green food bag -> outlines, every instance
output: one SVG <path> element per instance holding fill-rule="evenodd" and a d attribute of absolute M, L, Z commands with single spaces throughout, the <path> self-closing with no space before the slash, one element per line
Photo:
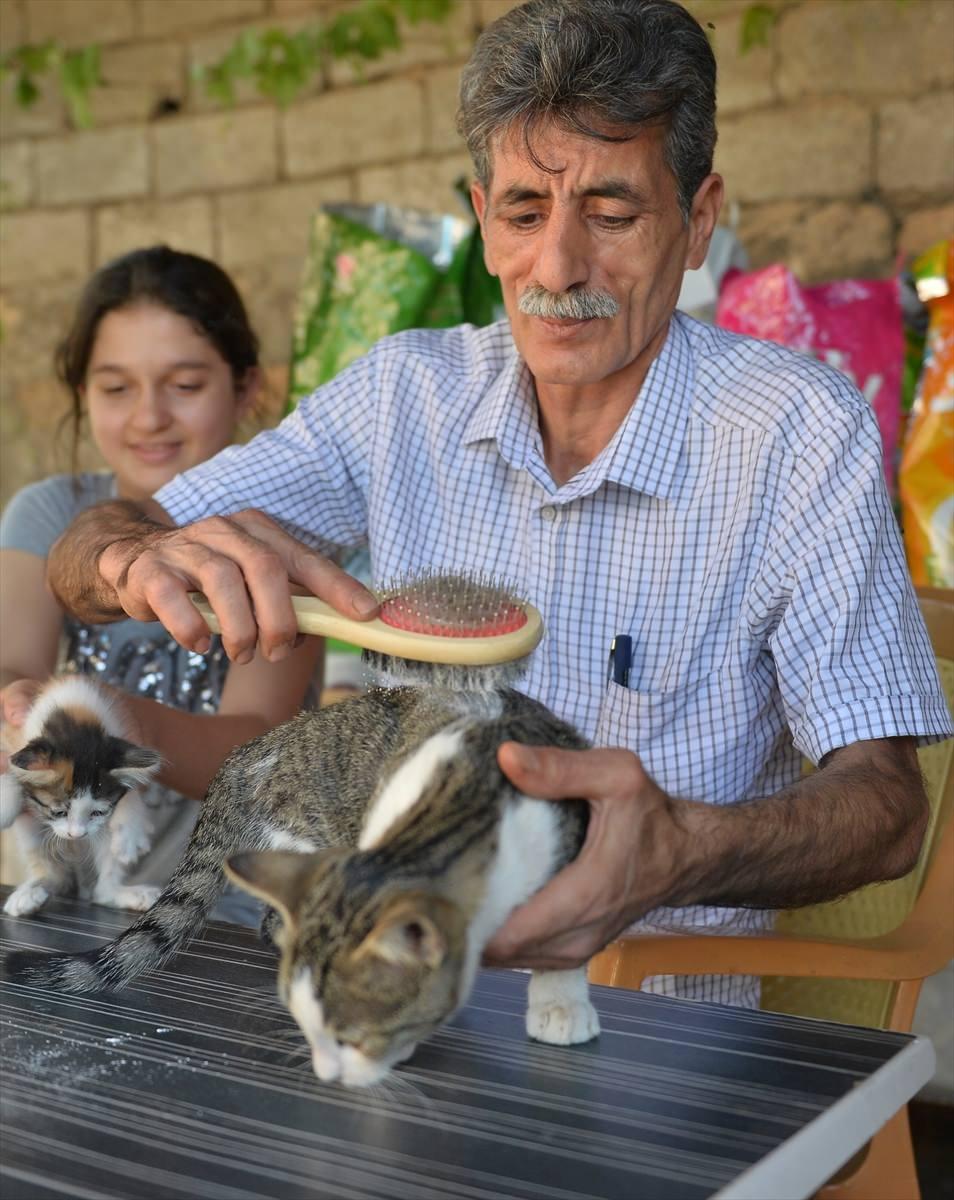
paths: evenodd
<path fill-rule="evenodd" d="M 287 411 L 301 398 L 369 350 L 382 337 L 405 329 L 445 327 L 467 321 L 486 325 L 503 314 L 498 281 L 485 271 L 479 228 L 468 220 L 381 205 L 327 205 L 314 216 L 295 316 Z"/>

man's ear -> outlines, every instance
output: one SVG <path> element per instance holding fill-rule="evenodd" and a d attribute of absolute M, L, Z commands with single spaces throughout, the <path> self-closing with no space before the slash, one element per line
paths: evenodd
<path fill-rule="evenodd" d="M 224 864 L 225 875 L 235 884 L 278 910 L 287 928 L 294 925 L 304 896 L 307 892 L 316 865 L 324 855 L 280 850 L 267 851 L 250 851 L 231 856 Z"/>
<path fill-rule="evenodd" d="M 687 247 L 684 269 L 698 269 L 703 265 L 722 205 L 724 194 L 724 185 L 721 175 L 712 173 L 704 179 L 695 193 L 689 218 L 689 239 Z"/>
<path fill-rule="evenodd" d="M 485 265 L 489 273 L 495 277 L 498 273 L 493 264 L 487 236 L 487 228 L 485 219 L 487 208 L 487 195 L 481 183 L 476 180 L 471 185 L 470 195 L 475 214 L 480 225 L 483 245 L 483 252 Z"/>

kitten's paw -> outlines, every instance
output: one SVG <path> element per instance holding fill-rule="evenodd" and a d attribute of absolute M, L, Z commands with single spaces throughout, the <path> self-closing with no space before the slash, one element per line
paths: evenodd
<path fill-rule="evenodd" d="M 598 1015 L 589 1001 L 570 1001 L 562 1003 L 552 1001 L 547 1003 L 531 1004 L 528 1008 L 526 1018 L 527 1035 L 531 1038 L 548 1044 L 568 1045 L 586 1042 L 596 1038 L 600 1031 Z"/>
<path fill-rule="evenodd" d="M 108 892 L 94 894 L 95 902 L 113 907 L 130 911 L 144 911 L 150 908 L 158 898 L 162 889 L 156 886 L 146 885 L 129 885 L 115 888 Z"/>
<path fill-rule="evenodd" d="M 118 863 L 124 866 L 134 865 L 149 849 L 151 844 L 151 827 L 136 822 L 121 825 L 113 830 L 110 842 L 111 851 Z"/>
<path fill-rule="evenodd" d="M 22 810 L 23 804 L 23 796 L 19 785 L 11 773 L 7 772 L 0 776 L 0 829 L 5 829 L 11 825 Z"/>
<path fill-rule="evenodd" d="M 8 915 L 15 917 L 26 916 L 35 913 L 48 901 L 50 893 L 42 883 L 32 881 L 28 881 L 21 884 L 10 894 L 4 905 L 4 912 Z"/>

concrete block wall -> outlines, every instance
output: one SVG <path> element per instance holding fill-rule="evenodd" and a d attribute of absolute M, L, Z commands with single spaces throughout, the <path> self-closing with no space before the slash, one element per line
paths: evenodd
<path fill-rule="evenodd" d="M 448 23 L 409 28 L 403 48 L 357 71 L 337 62 L 292 105 L 281 111 L 243 83 L 235 107 L 226 110 L 203 94 L 191 69 L 220 57 L 244 29 L 298 28 L 328 6 L 324 0 L 0 0 L 0 48 L 52 38 L 71 46 L 100 43 L 105 88 L 93 94 L 93 129 L 73 130 L 62 102 L 51 93 L 30 109 L 19 109 L 7 89 L 0 98 L 0 443 L 0 502 L 26 482 L 67 465 L 67 447 L 54 437 L 64 402 L 51 378 L 50 361 L 78 291 L 90 270 L 130 248 L 160 240 L 219 259 L 242 287 L 260 335 L 274 387 L 269 420 L 282 404 L 291 315 L 310 212 L 330 200 L 378 201 L 458 212 L 452 185 L 470 166 L 454 127 L 458 73 L 480 28 L 512 5 L 512 0 L 458 0 Z M 954 228 L 954 4 L 947 0 L 771 0 L 778 14 L 768 45 L 741 55 L 738 42 L 746 0 L 690 0 L 690 7 L 711 29 L 720 68 L 720 135 L 716 166 L 726 175 L 729 207 L 754 264 L 784 260 L 805 280 L 891 273 L 897 255 L 922 249 Z M 80 462 L 93 463 L 96 455 L 85 447 Z"/>

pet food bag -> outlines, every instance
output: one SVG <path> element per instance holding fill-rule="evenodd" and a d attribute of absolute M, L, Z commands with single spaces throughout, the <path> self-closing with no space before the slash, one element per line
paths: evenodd
<path fill-rule="evenodd" d="M 485 271 L 479 228 L 470 220 L 380 204 L 363 206 L 343 204 L 325 206 L 314 215 L 294 321 L 288 407 L 342 370 L 383 337 L 409 328 L 445 327 L 467 321 L 483 326 L 503 315 L 498 281 Z"/>
<path fill-rule="evenodd" d="M 815 286 L 803 286 L 785 266 L 778 264 L 752 272 L 729 271 L 724 278 L 716 313 L 716 324 L 729 330 L 773 341 L 812 355 L 848 375 L 873 406 L 882 436 L 885 475 L 889 490 L 893 494 L 900 416 L 900 397 L 905 348 L 898 280 L 843 280 Z"/>
<path fill-rule="evenodd" d="M 904 440 L 899 472 L 899 488 L 906 553 L 915 584 L 954 588 L 954 239 L 937 244 L 914 263 L 912 270 L 919 297 L 928 308 L 929 318 L 924 359 Z"/>

